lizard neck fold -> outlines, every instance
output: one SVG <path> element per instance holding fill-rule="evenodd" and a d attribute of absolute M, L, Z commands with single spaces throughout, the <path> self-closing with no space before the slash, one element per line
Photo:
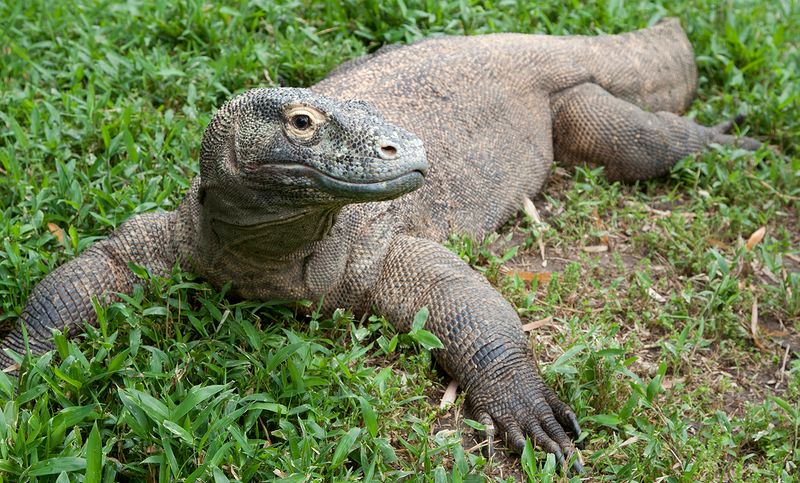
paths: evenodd
<path fill-rule="evenodd" d="M 274 266 L 293 262 L 308 256 L 313 252 L 313 244 L 325 238 L 333 226 L 341 206 L 289 206 L 278 202 L 266 203 L 262 200 L 251 204 L 242 202 L 243 193 L 222 196 L 215 190 L 206 190 L 202 204 L 200 223 L 201 236 L 208 242 L 205 246 L 217 246 L 216 253 L 232 256 L 252 266 Z"/>

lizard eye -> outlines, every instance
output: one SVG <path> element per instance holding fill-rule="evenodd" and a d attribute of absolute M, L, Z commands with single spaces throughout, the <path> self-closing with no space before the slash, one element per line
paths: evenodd
<path fill-rule="evenodd" d="M 294 104 L 285 107 L 284 112 L 286 123 L 286 130 L 289 135 L 295 139 L 304 141 L 312 139 L 317 131 L 325 122 L 327 118 L 324 113 L 313 107 L 306 105 Z"/>
<path fill-rule="evenodd" d="M 301 131 L 308 129 L 312 123 L 311 118 L 307 115 L 303 114 L 299 114 L 294 116 L 290 119 L 290 123 L 291 123 L 293 127 Z"/>

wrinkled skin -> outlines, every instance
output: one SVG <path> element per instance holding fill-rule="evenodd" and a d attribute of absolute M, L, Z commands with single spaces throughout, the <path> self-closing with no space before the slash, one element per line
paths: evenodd
<path fill-rule="evenodd" d="M 74 260 L 55 270 L 36 287 L 21 318 L 29 333 L 31 353 L 52 349 L 50 328 L 75 328 L 96 318 L 90 299 L 113 301 L 116 293 L 130 293 L 137 280 L 126 264 L 133 261 L 156 274 L 167 274 L 177 261 L 219 286 L 231 282 L 235 295 L 253 299 L 325 299 L 325 312 L 341 307 L 384 315 L 401 330 L 409 330 L 414 314 L 424 306 L 430 310 L 427 326 L 445 345 L 433 353 L 443 368 L 463 386 L 475 417 L 486 426 L 491 449 L 495 434 L 520 453 L 528 436 L 540 447 L 582 472 L 572 441 L 581 433 L 575 413 L 542 382 L 514 307 L 481 276 L 440 244 L 451 233 L 466 233 L 479 237 L 496 229 L 542 188 L 553 161 L 569 164 L 586 161 L 603 164 L 610 178 L 630 181 L 664 175 L 678 160 L 715 142 L 757 149 L 759 142 L 726 134 L 729 125 L 708 129 L 680 116 L 695 94 L 696 74 L 691 47 L 676 20 L 630 34 L 595 37 L 554 37 L 512 34 L 426 40 L 407 47 L 394 47 L 344 65 L 311 89 L 255 89 L 232 99 L 219 110 L 205 132 L 201 152 L 201 173 L 176 212 L 139 214 Z M 24 352 L 19 328 L 6 337 L 2 347 Z M 6 365 L 14 361 L 0 354 Z"/>

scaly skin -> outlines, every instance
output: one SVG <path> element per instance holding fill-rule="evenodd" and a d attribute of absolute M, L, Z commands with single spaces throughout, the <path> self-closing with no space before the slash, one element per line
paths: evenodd
<path fill-rule="evenodd" d="M 498 428 L 512 448 L 521 452 L 526 436 L 562 461 L 575 452 L 570 437 L 581 433 L 576 416 L 541 381 L 514 308 L 477 273 L 439 244 L 452 232 L 481 236 L 494 230 L 517 211 L 524 197 L 533 197 L 543 185 L 553 161 L 569 164 L 586 161 L 601 163 L 613 179 L 634 180 L 663 175 L 680 159 L 713 143 L 736 143 L 755 150 L 760 143 L 727 135 L 724 128 L 705 128 L 677 115 L 687 108 L 697 87 L 692 48 L 674 19 L 649 29 L 617 36 L 557 37 L 511 34 L 426 40 L 409 46 L 389 48 L 342 66 L 311 89 L 255 89 L 226 102 L 206 130 L 201 149 L 201 172 L 177 212 L 136 215 L 111 235 L 45 278 L 35 289 L 20 320 L 27 326 L 32 353 L 51 349 L 50 327 L 76 329 L 84 321 L 95 322 L 92 296 L 109 303 L 116 293 L 130 293 L 136 279 L 127 266 L 129 260 L 163 275 L 178 261 L 218 286 L 231 282 L 236 295 L 254 299 L 325 299 L 325 311 L 347 306 L 356 313 L 379 312 L 405 331 L 421 306 L 430 309 L 428 327 L 445 345 L 433 355 L 466 391 L 475 416 L 487 425 L 490 441 Z M 18 328 L 3 342 L 3 347 L 23 351 L 21 332 Z M 0 353 L 6 365 L 14 360 Z"/>

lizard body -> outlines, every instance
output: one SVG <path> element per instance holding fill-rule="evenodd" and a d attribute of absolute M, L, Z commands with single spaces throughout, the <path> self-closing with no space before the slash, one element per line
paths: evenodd
<path fill-rule="evenodd" d="M 522 451 L 526 435 L 562 460 L 573 453 L 571 437 L 581 433 L 575 414 L 541 381 L 515 309 L 480 275 L 440 244 L 453 232 L 480 236 L 495 230 L 543 187 L 553 161 L 569 164 L 590 160 L 604 165 L 610 178 L 629 181 L 663 175 L 679 160 L 716 142 L 756 149 L 760 143 L 748 138 L 739 139 L 680 117 L 694 97 L 697 79 L 691 46 L 676 20 L 668 20 L 648 29 L 615 36 L 569 37 L 511 34 L 429 39 L 408 46 L 383 49 L 374 55 L 345 64 L 310 89 L 256 89 L 237 96 L 219 110 L 205 132 L 200 155 L 201 172 L 177 211 L 136 215 L 111 235 L 48 276 L 34 290 L 22 316 L 34 354 L 51 349 L 50 328 L 75 328 L 95 318 L 91 297 L 112 301 L 116 292 L 130 293 L 137 280 L 126 264 L 131 261 L 163 276 L 179 261 L 218 287 L 231 282 L 234 295 L 251 299 L 323 299 L 325 311 L 344 306 L 359 314 L 374 311 L 387 317 L 400 330 L 409 330 L 414 314 L 423 306 L 430 310 L 428 327 L 445 345 L 433 355 L 466 391 L 476 419 L 486 424 L 490 441 L 497 425 L 512 448 Z M 2 347 L 24 352 L 20 328 L 4 340 Z M 1 352 L 2 363 L 14 362 Z"/>

